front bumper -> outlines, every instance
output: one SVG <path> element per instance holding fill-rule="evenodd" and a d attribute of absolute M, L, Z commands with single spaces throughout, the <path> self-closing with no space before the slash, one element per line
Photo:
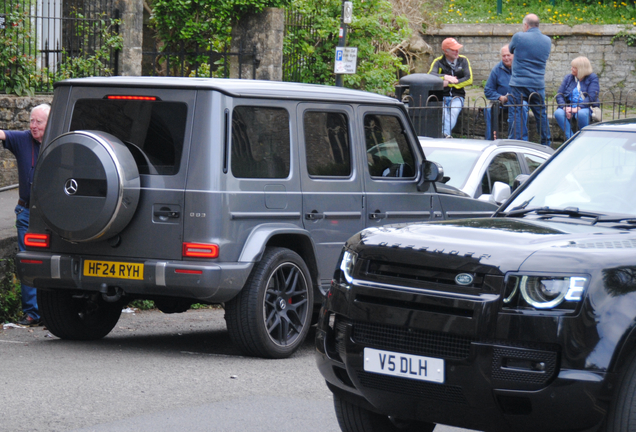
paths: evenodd
<path fill-rule="evenodd" d="M 164 296 L 190 298 L 204 302 L 218 303 L 230 300 L 241 290 L 252 268 L 253 263 L 213 263 L 202 261 L 181 261 L 114 259 L 110 257 L 89 257 L 93 260 L 111 261 L 124 261 L 144 264 L 143 280 L 137 280 L 83 276 L 82 271 L 82 263 L 87 257 L 64 255 L 41 252 L 26 251 L 19 252 L 16 259 L 18 276 L 23 284 L 39 288 L 70 289 L 88 291 L 100 291 L 105 286 L 122 288 L 126 294 L 141 296 Z"/>
<path fill-rule="evenodd" d="M 616 378 L 613 374 L 584 371 L 561 371 L 543 387 L 535 390 L 522 390 L 497 386 L 497 381 L 504 385 L 508 381 L 508 387 L 524 387 L 527 373 L 514 372 L 507 377 L 498 362 L 502 354 L 520 357 L 545 356 L 544 352 L 491 344 L 471 343 L 469 360 L 445 359 L 446 376 L 443 385 L 372 373 L 364 371 L 363 348 L 369 345 L 356 342 L 352 324 L 339 325 L 342 333 L 321 328 L 317 332 L 316 343 L 318 368 L 333 392 L 385 415 L 481 430 L 496 431 L 544 431 L 595 430 L 602 422 L 608 408 L 608 401 Z"/>
<path fill-rule="evenodd" d="M 385 415 L 487 431 L 552 431 L 596 430 L 604 420 L 617 380 L 616 374 L 593 370 L 565 369 L 562 351 L 556 341 L 549 343 L 547 334 L 541 342 L 518 341 L 511 332 L 505 338 L 491 326 L 485 324 L 487 312 L 493 310 L 488 301 L 474 307 L 473 314 L 451 317 L 444 308 L 446 320 L 438 321 L 432 319 L 433 312 L 423 307 L 416 309 L 413 295 L 385 291 L 372 298 L 368 296 L 371 291 L 356 286 L 353 292 L 346 293 L 332 288 L 320 313 L 316 338 L 318 368 L 334 393 L 364 407 Z M 393 352 L 444 359 L 445 378 L 442 384 L 368 372 L 364 370 L 364 347 Z M 403 300 L 410 298 L 411 303 L 392 301 L 389 296 Z M 546 325 L 543 330 L 552 334 L 553 328 Z M 526 335 L 532 334 L 532 329 L 526 327 Z M 553 324 L 557 321 L 543 320 Z"/>

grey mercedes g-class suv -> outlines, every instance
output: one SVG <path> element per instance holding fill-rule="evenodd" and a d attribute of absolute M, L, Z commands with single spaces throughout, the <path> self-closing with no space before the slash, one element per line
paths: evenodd
<path fill-rule="evenodd" d="M 413 221 L 426 221 L 490 215 L 496 206 L 475 200 L 439 182 L 442 174 L 437 164 L 426 161 L 403 104 L 395 99 L 364 92 L 324 86 L 240 80 L 134 77 L 71 79 L 56 84 L 49 124 L 32 185 L 31 220 L 26 239 L 27 251 L 18 254 L 18 273 L 23 282 L 38 288 L 38 301 L 44 321 L 53 334 L 66 339 L 99 339 L 108 334 L 118 321 L 123 306 L 132 299 L 152 299 L 160 310 L 169 313 L 186 311 L 193 303 L 224 304 L 230 337 L 247 354 L 275 358 L 290 356 L 300 345 L 307 334 L 315 307 L 329 287 L 333 270 L 345 240 L 365 227 Z"/>

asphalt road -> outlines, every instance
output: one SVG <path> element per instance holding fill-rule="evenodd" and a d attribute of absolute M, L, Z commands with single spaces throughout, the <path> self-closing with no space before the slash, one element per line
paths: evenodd
<path fill-rule="evenodd" d="M 340 432 L 334 412 L 331 395 L 315 366 L 312 330 L 302 349 L 289 359 L 271 360 L 243 357 L 231 343 L 225 325 L 222 309 L 206 309 L 171 315 L 150 311 L 123 314 L 115 329 L 103 340 L 92 342 L 64 341 L 53 336 L 44 328 L 4 328 L 0 333 L 0 431 L 93 431 L 97 432 L 132 431 L 220 431 Z M 457 432 L 461 429 L 438 426 L 436 432 Z"/>

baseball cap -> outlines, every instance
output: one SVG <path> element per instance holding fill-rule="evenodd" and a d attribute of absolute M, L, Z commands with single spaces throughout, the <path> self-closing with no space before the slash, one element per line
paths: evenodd
<path fill-rule="evenodd" d="M 464 46 L 460 44 L 459 44 L 455 38 L 446 38 L 442 43 L 442 50 L 449 49 L 449 48 L 453 50 L 458 50 Z"/>

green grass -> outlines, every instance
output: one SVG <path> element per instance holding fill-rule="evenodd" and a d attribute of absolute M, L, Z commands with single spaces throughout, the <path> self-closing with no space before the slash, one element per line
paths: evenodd
<path fill-rule="evenodd" d="M 556 0 L 553 7 L 551 0 L 502 0 L 502 15 L 497 15 L 497 0 L 444 0 L 444 5 L 434 17 L 440 22 L 449 24 L 458 23 L 490 23 L 521 24 L 523 17 L 530 12 L 538 15 L 542 23 L 574 25 L 581 24 L 624 24 L 636 26 L 636 7 L 632 0 L 576 1 Z"/>

